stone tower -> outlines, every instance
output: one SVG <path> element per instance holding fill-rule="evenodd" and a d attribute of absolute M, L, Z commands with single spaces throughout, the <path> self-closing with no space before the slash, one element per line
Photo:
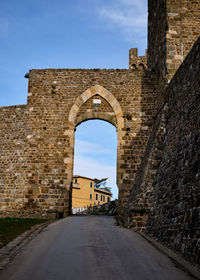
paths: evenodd
<path fill-rule="evenodd" d="M 148 2 L 148 68 L 156 72 L 161 86 L 166 82 L 169 82 L 185 58 L 199 36 L 198 30 L 200 25 L 200 1 L 176 0 L 156 0 L 158 1 L 150 0 Z"/>

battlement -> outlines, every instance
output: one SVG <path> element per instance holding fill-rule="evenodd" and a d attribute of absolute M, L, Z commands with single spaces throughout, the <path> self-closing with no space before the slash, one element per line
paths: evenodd
<path fill-rule="evenodd" d="M 143 70 L 141 69 L 146 69 L 147 67 L 147 49 L 145 52 L 145 56 L 138 56 L 138 49 L 136 48 L 131 48 L 129 51 L 129 69 L 134 69 L 132 70 L 138 69 Z"/>

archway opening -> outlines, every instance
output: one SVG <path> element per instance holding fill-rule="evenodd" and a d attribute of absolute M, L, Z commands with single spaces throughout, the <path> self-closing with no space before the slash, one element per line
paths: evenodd
<path fill-rule="evenodd" d="M 115 126 L 103 120 L 88 120 L 77 126 L 75 134 L 74 157 L 73 179 L 72 190 L 72 213 L 76 213 L 84 210 L 85 208 L 102 204 L 114 199 L 118 198 L 118 188 L 116 183 L 117 145 L 117 134 Z M 99 179 L 108 178 L 105 185 L 102 184 L 98 189 L 95 178 Z M 109 194 L 109 187 L 112 194 L 112 198 Z"/>

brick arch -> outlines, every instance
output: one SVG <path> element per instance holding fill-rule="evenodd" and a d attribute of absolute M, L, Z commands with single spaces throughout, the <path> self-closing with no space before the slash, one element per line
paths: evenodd
<path fill-rule="evenodd" d="M 70 111 L 69 116 L 69 122 L 75 125 L 76 123 L 76 117 L 81 106 L 88 100 L 92 97 L 96 95 L 98 95 L 105 99 L 110 105 L 114 111 L 117 122 L 116 128 L 117 126 L 118 131 L 123 129 L 124 128 L 124 124 L 123 113 L 120 105 L 116 98 L 107 90 L 103 87 L 99 85 L 95 85 L 88 89 L 79 96 L 76 100 Z M 101 117 L 98 118 L 102 119 Z"/>

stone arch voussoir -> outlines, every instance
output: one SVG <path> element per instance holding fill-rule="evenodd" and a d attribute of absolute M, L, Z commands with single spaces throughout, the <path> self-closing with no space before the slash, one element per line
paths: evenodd
<path fill-rule="evenodd" d="M 103 112 L 89 112 L 87 113 L 81 114 L 81 116 L 79 116 L 76 118 L 75 125 L 76 127 L 80 124 L 85 121 L 90 120 L 98 119 L 103 120 L 108 122 L 114 126 L 117 127 L 117 120 L 115 115 L 113 114 L 115 113 L 111 114 Z"/>
<path fill-rule="evenodd" d="M 103 87 L 99 85 L 95 85 L 88 89 L 79 96 L 76 100 L 70 111 L 69 116 L 69 122 L 74 124 L 75 126 L 80 123 L 80 121 L 76 119 L 79 110 L 82 105 L 88 100 L 92 97 L 98 94 L 100 96 L 106 100 L 110 105 L 114 111 L 117 122 L 116 126 L 118 130 L 119 130 L 123 129 L 124 125 L 123 113 L 120 105 L 116 98 L 108 90 Z M 92 117 L 88 119 L 97 118 L 104 119 L 103 117 L 94 117 L 90 116 Z M 107 121 L 111 122 L 113 125 L 113 121 L 105 119 Z M 84 121 L 83 117 L 81 121 Z M 87 120 L 87 115 L 86 118 L 85 120 Z"/>

